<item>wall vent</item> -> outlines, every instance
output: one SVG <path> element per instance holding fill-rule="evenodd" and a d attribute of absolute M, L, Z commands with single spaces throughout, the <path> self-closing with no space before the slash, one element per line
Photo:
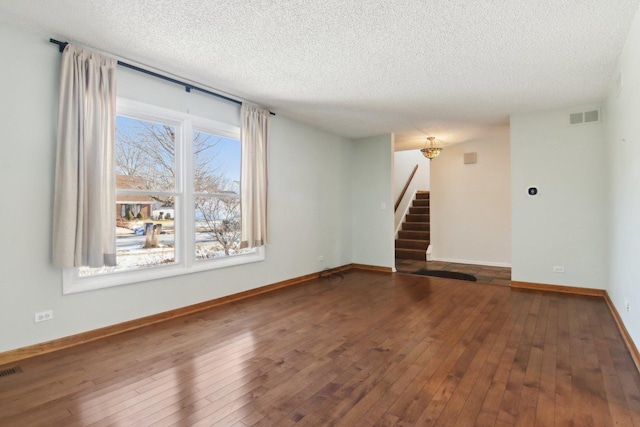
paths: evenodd
<path fill-rule="evenodd" d="M 570 114 L 570 121 L 569 121 L 571 125 L 580 124 L 582 124 L 584 121 L 583 113 L 582 112 L 580 113 L 574 113 Z"/>
<path fill-rule="evenodd" d="M 473 164 L 477 162 L 477 154 L 476 152 L 472 152 L 470 153 L 464 153 L 464 157 L 463 158 L 464 164 Z"/>
<path fill-rule="evenodd" d="M 591 110 L 593 111 L 588 111 L 584 113 L 584 122 L 587 123 L 599 122 L 599 111 L 597 110 Z"/>
<path fill-rule="evenodd" d="M 569 124 L 572 125 L 586 124 L 591 123 L 595 123 L 600 122 L 600 110 L 591 110 L 589 111 L 571 113 L 569 116 Z"/>
<path fill-rule="evenodd" d="M 23 372 L 21 368 L 19 367 L 12 367 L 14 368 L 5 369 L 0 371 L 0 378 L 3 377 Z"/>

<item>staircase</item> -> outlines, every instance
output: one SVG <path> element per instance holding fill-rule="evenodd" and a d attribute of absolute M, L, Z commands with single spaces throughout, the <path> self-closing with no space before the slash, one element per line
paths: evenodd
<path fill-rule="evenodd" d="M 402 259 L 410 259 L 426 261 L 426 251 L 429 245 L 430 233 L 429 198 L 430 195 L 428 191 L 418 191 L 415 197 L 402 225 L 401 229 L 398 233 L 398 237 L 395 241 L 395 257 Z"/>

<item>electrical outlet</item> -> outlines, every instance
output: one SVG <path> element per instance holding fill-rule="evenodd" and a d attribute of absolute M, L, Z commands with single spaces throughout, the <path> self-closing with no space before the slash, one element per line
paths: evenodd
<path fill-rule="evenodd" d="M 318 258 L 318 262 L 321 263 L 325 262 L 324 261 L 324 256 L 322 255 L 321 254 Z"/>
<path fill-rule="evenodd" d="M 630 307 L 628 299 L 625 298 L 624 303 L 624 307 L 626 312 L 630 312 Z"/>
<path fill-rule="evenodd" d="M 35 323 L 51 320 L 53 319 L 53 311 L 51 310 L 35 313 Z"/>
<path fill-rule="evenodd" d="M 558 273 L 565 273 L 565 267 L 563 266 L 554 266 L 553 268 L 553 272 Z"/>

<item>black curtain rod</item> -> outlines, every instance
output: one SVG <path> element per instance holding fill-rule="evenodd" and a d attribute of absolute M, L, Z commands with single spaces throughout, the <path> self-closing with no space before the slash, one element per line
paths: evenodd
<path fill-rule="evenodd" d="M 204 93 L 229 101 L 238 104 L 242 104 L 241 101 L 213 92 L 173 78 L 148 70 L 118 60 L 117 64 L 124 67 L 173 83 L 185 87 L 186 92 L 191 92 L 191 90 L 195 90 Z M 63 42 L 50 38 L 49 42 L 58 45 L 60 54 L 62 53 L 67 45 L 67 42 Z M 275 113 L 270 111 L 270 114 L 275 116 Z"/>

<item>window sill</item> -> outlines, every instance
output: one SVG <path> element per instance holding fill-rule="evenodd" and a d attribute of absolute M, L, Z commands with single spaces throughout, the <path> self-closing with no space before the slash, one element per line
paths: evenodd
<path fill-rule="evenodd" d="M 103 274 L 89 277 L 80 277 L 77 269 L 63 269 L 63 294 L 70 294 L 148 281 L 195 273 L 262 261 L 265 259 L 265 248 L 256 248 L 255 253 L 231 256 L 223 258 L 194 262 L 194 264 L 188 267 L 183 264 L 176 264 L 168 266 L 151 267 L 147 269 Z"/>

